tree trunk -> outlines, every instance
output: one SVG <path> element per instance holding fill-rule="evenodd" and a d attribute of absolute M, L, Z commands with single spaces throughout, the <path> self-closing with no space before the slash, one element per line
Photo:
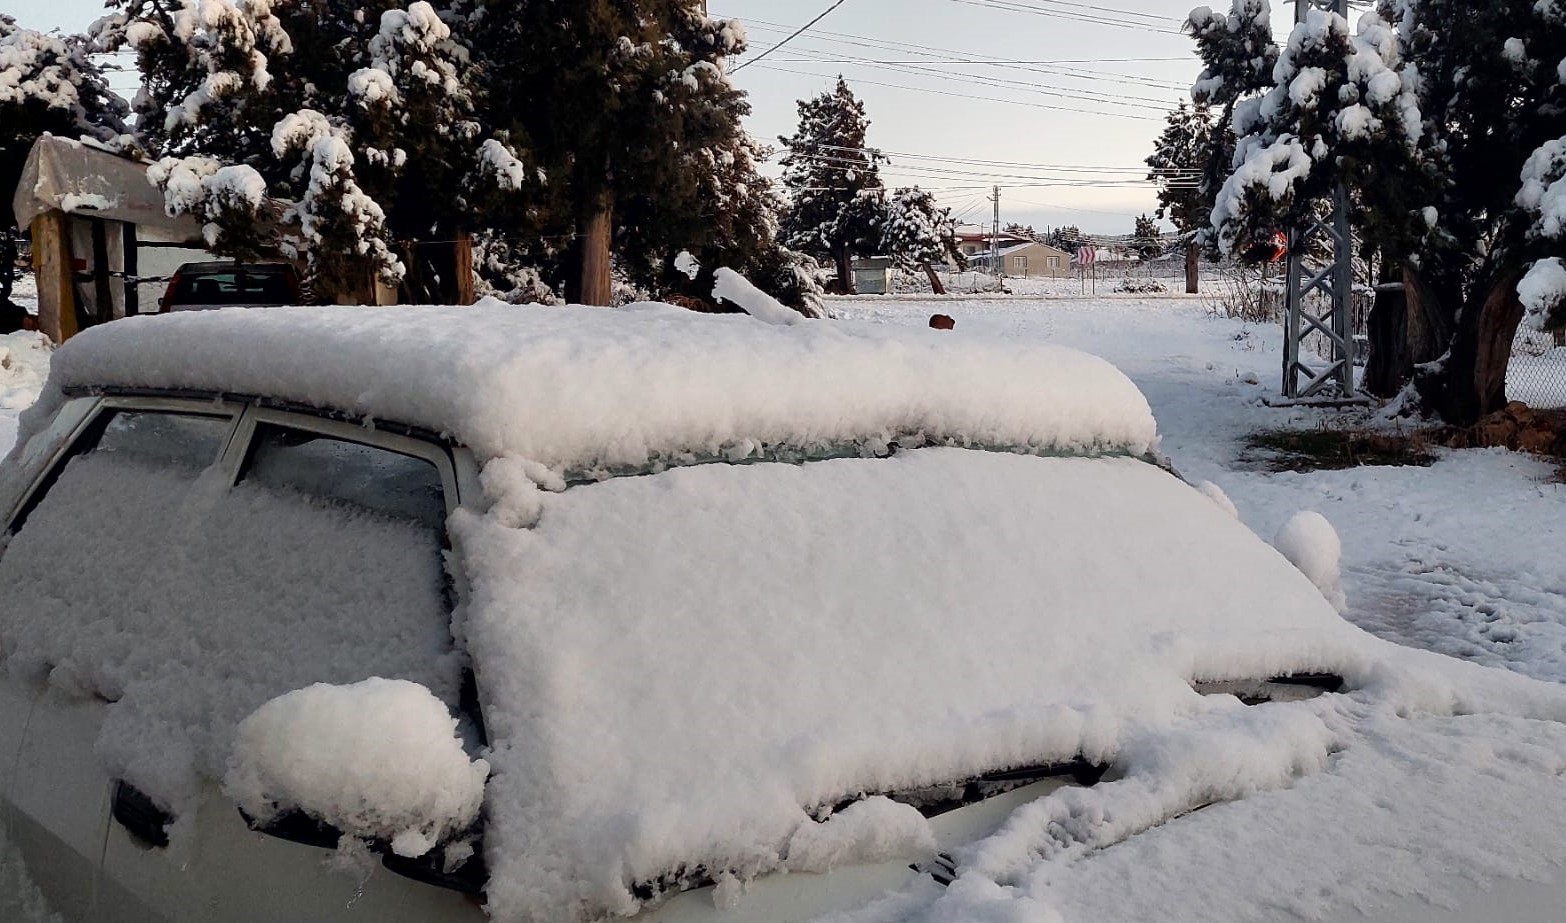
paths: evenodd
<path fill-rule="evenodd" d="M 1476 293 L 1459 315 L 1450 347 L 1439 363 L 1422 370 L 1416 384 L 1427 408 L 1437 413 L 1445 422 L 1459 426 L 1470 426 L 1483 417 L 1504 408 L 1506 401 L 1506 375 L 1516 331 L 1525 312 L 1515 289 L 1522 273 L 1514 270 L 1496 277 L 1486 289 Z"/>
<path fill-rule="evenodd" d="M 839 294 L 848 295 L 857 294 L 852 265 L 852 252 L 846 248 L 838 251 L 835 258 L 838 278 L 838 284 Z"/>
<path fill-rule="evenodd" d="M 1199 294 L 1200 253 L 1198 245 L 1193 241 L 1187 244 L 1185 255 L 1185 278 L 1187 294 Z"/>
<path fill-rule="evenodd" d="M 586 305 L 609 306 L 612 300 L 611 255 L 613 222 L 612 217 L 613 206 L 609 194 L 605 193 L 601 199 L 598 207 L 590 217 L 580 243 L 581 263 L 579 303 Z"/>
<path fill-rule="evenodd" d="M 943 284 L 938 275 L 930 263 L 924 263 L 922 267 L 926 273 L 932 287 L 933 293 L 938 296 L 943 296 L 947 294 Z"/>
<path fill-rule="evenodd" d="M 1379 398 L 1391 398 L 1397 394 L 1412 374 L 1412 365 L 1408 351 L 1408 305 L 1405 286 L 1396 283 L 1401 271 L 1384 267 L 1367 323 L 1368 352 L 1362 385 L 1366 392 Z"/>
<path fill-rule="evenodd" d="M 1407 340 L 1407 360 L 1412 367 L 1435 361 L 1443 355 L 1452 341 L 1454 312 L 1451 305 L 1438 294 L 1421 273 L 1412 267 L 1405 266 L 1402 273 L 1405 290 Z"/>

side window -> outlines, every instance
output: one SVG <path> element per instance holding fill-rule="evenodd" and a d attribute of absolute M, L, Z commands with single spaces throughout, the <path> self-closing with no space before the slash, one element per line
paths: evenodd
<path fill-rule="evenodd" d="M 69 449 L 65 458 L 55 466 L 9 528 L 16 533 L 40 503 L 58 488 L 59 482 L 66 472 L 85 466 L 95 470 L 77 480 L 113 479 L 112 470 L 122 466 L 158 467 L 189 480 L 218 460 L 233 423 L 232 416 L 135 410 L 109 410 L 99 415 Z M 78 483 L 72 490 L 86 489 L 86 484 Z"/>
<path fill-rule="evenodd" d="M 114 454 L 118 457 L 153 464 L 165 464 L 198 472 L 215 462 L 225 443 L 232 421 L 228 416 L 206 416 L 140 411 L 114 411 L 109 414 L 97 439 L 89 451 Z"/>
<path fill-rule="evenodd" d="M 378 447 L 271 424 L 258 425 L 241 478 L 243 482 L 298 492 L 338 504 L 416 523 L 442 533 L 447 512 L 440 470 L 428 460 Z"/>
<path fill-rule="evenodd" d="M 461 703 L 462 666 L 452 644 L 443 546 L 445 510 L 441 471 L 427 460 L 279 427 L 261 426 L 236 485 L 201 476 L 229 439 L 230 421 L 125 411 L 92 428 L 0 554 L 0 661 L 119 704 L 106 717 L 100 750 L 113 765 L 142 768 L 125 778 L 162 805 L 177 799 L 193 778 L 223 766 L 234 727 L 257 707 L 278 695 L 316 683 L 348 684 L 375 676 L 419 682 L 455 707 Z"/>

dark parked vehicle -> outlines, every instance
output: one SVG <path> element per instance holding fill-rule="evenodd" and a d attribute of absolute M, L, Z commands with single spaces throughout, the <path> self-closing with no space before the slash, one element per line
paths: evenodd
<path fill-rule="evenodd" d="M 292 265 L 285 263 L 239 263 L 225 262 L 186 263 L 176 271 L 160 304 L 160 312 L 204 310 L 233 306 L 263 307 L 299 304 L 303 300 L 300 279 Z"/>

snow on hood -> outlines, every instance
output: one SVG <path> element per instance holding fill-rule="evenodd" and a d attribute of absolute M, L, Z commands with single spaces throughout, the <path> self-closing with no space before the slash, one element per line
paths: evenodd
<path fill-rule="evenodd" d="M 459 512 L 452 526 L 474 593 L 458 620 L 477 669 L 493 740 L 486 834 L 490 908 L 497 920 L 577 920 L 636 909 L 635 886 L 695 870 L 746 877 L 786 866 L 811 809 L 860 794 L 895 792 L 966 779 L 984 771 L 1072 760 L 1117 761 L 1127 738 L 1174 725 L 1212 706 L 1189 683 L 1329 671 L 1364 683 L 1390 648 L 1342 620 L 1306 577 L 1203 495 L 1152 464 L 1129 458 L 1041 458 L 933 447 L 882 459 L 842 459 L 802 465 L 708 465 L 578 487 L 532 500 L 520 529 L 505 497 L 483 515 Z"/>
<path fill-rule="evenodd" d="M 1155 445 L 1156 429 L 1148 404 L 1133 383 L 1107 362 L 1066 348 L 1021 345 L 1011 340 L 844 322 L 770 326 L 744 316 L 709 316 L 655 304 L 625 309 L 516 307 L 489 300 L 472 307 L 238 309 L 130 319 L 85 331 L 57 353 L 47 405 L 58 402 L 59 389 L 78 385 L 171 388 L 265 395 L 448 432 L 483 456 L 519 456 L 559 470 L 647 465 L 650 460 L 683 454 L 745 453 L 761 445 L 809 448 L 922 434 L 935 440 L 1023 447 L 1045 452 L 1146 453 Z"/>

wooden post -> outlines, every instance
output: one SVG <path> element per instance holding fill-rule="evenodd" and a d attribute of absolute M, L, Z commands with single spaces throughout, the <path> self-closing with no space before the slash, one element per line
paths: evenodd
<path fill-rule="evenodd" d="M 124 276 L 123 281 L 125 316 L 129 317 L 140 313 L 139 284 L 139 263 L 137 226 L 133 223 L 122 223 L 122 259 Z"/>
<path fill-rule="evenodd" d="M 49 211 L 36 217 L 32 225 L 34 271 L 37 283 L 39 303 L 39 329 L 57 343 L 63 343 L 78 332 L 72 276 L 72 260 L 64 212 Z"/>
<path fill-rule="evenodd" d="M 95 325 L 111 322 L 114 318 L 114 311 L 107 239 L 107 224 L 104 220 L 92 218 L 90 225 L 92 249 L 92 273 L 94 289 L 94 309 L 91 322 Z"/>
<path fill-rule="evenodd" d="M 598 207 L 590 218 L 581 240 L 581 278 L 580 291 L 581 303 L 585 305 L 608 306 L 612 303 L 611 259 L 613 224 L 610 196 L 606 192 Z"/>
<path fill-rule="evenodd" d="M 460 305 L 472 305 L 476 302 L 473 256 L 472 235 L 466 231 L 458 231 L 454 248 L 456 295 L 456 303 Z"/>

